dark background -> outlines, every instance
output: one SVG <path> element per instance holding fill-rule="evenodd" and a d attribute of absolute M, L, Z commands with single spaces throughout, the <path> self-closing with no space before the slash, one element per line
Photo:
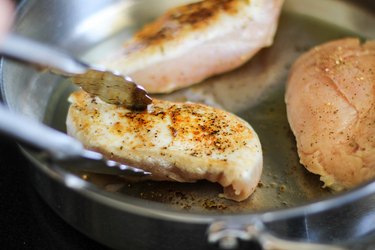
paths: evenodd
<path fill-rule="evenodd" d="M 42 250 L 47 249 L 96 250 L 105 250 L 107 248 L 93 241 L 80 233 L 67 224 L 50 209 L 38 195 L 29 181 L 26 171 L 29 166 L 28 162 L 20 152 L 15 142 L 5 137 L 0 134 L 0 249 L 35 249 Z M 375 11 L 375 0 L 355 0 L 356 4 L 363 6 L 371 11 Z"/>

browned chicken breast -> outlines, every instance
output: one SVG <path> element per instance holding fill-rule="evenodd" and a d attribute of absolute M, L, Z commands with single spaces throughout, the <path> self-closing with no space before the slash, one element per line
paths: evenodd
<path fill-rule="evenodd" d="M 244 63 L 262 48 L 272 44 L 283 0 L 204 0 L 169 10 L 155 21 L 147 25 L 135 34 L 133 38 L 125 43 L 124 47 L 115 52 L 101 64 L 108 68 L 130 76 L 139 84 L 143 86 L 151 93 L 166 93 L 199 82 L 208 77 L 234 69 Z"/>
<path fill-rule="evenodd" d="M 125 108 L 105 103 L 96 97 L 92 97 L 85 92 L 79 91 L 72 94 L 69 99 L 71 103 L 67 119 L 67 129 L 68 133 L 79 140 L 87 147 L 100 152 L 111 158 L 121 162 L 134 164 L 153 173 L 150 179 L 183 182 L 193 182 L 204 179 L 221 184 L 224 188 L 224 197 L 238 201 L 246 199 L 253 193 L 259 181 L 262 170 L 262 152 L 260 143 L 256 133 L 247 122 L 227 112 L 200 104 L 188 103 L 176 103 L 154 99 L 152 104 L 148 106 L 148 110 L 141 112 L 132 111 Z"/>
<path fill-rule="evenodd" d="M 312 49 L 300 57 L 294 65 L 291 71 L 287 87 L 286 98 L 288 117 L 291 127 L 296 137 L 300 161 L 310 171 L 319 175 L 326 186 L 336 190 L 353 187 L 375 176 L 375 41 L 370 41 L 362 44 L 358 39 L 348 38 L 327 43 Z"/>

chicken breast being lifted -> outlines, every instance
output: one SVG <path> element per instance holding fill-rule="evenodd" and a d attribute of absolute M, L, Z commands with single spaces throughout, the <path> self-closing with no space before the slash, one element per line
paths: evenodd
<path fill-rule="evenodd" d="M 244 63 L 262 48 L 272 44 L 283 0 L 205 0 L 199 2 L 171 9 L 155 21 L 141 29 L 130 41 L 126 42 L 123 48 L 112 55 L 103 62 L 99 62 L 105 67 L 132 77 L 134 81 L 146 88 L 151 93 L 165 93 L 197 83 L 208 77 L 234 69 Z"/>
<path fill-rule="evenodd" d="M 312 49 L 299 58 L 294 65 L 291 71 L 287 87 L 286 98 L 288 117 L 291 127 L 296 137 L 299 156 L 302 164 L 310 171 L 321 176 L 321 180 L 329 187 L 336 190 L 340 190 L 353 187 L 365 181 L 375 177 L 375 40 L 362 44 L 358 39 L 350 38 L 330 42 Z"/>
<path fill-rule="evenodd" d="M 79 91 L 72 94 L 69 99 L 71 103 L 67 119 L 67 129 L 68 133 L 79 140 L 87 147 L 100 152 L 111 158 L 124 163 L 131 163 L 153 173 L 150 179 L 183 182 L 193 182 L 204 179 L 221 184 L 224 188 L 224 197 L 238 201 L 248 198 L 255 189 L 259 181 L 262 170 L 262 155 L 261 146 L 257 135 L 247 122 L 227 112 L 200 104 L 186 103 L 176 103 L 154 99 L 148 110 L 141 112 L 131 111 L 125 108 L 105 103 L 98 98 L 89 96 L 86 92 Z"/>

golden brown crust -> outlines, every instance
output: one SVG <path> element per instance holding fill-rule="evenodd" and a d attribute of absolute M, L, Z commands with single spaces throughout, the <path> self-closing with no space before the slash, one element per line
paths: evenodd
<path fill-rule="evenodd" d="M 242 139 L 251 140 L 254 136 L 242 120 L 236 118 L 230 114 L 214 108 L 194 103 L 175 103 L 154 99 L 150 109 L 142 112 L 129 110 L 124 108 L 112 108 L 117 110 L 118 121 L 111 124 L 109 131 L 113 134 L 120 137 L 125 134 L 136 133 L 144 147 L 151 147 L 155 146 L 150 139 L 150 136 L 156 138 L 160 136 L 159 130 L 153 130 L 157 125 L 169 121 L 168 127 L 170 136 L 176 141 L 182 141 L 186 142 L 186 146 L 192 145 L 184 148 L 185 152 L 195 157 L 199 157 L 210 156 L 213 152 L 223 156 L 246 145 L 246 141 Z M 75 101 L 73 108 L 80 111 L 81 115 L 76 117 L 80 122 L 76 121 L 83 132 L 93 124 L 100 121 L 102 115 L 96 108 L 88 108 L 87 98 L 88 94 L 82 91 L 78 91 L 73 94 Z M 97 104 L 96 98 L 91 98 L 91 104 Z M 89 116 L 91 120 L 81 119 L 81 116 Z M 232 122 L 228 125 L 228 119 Z M 224 157 L 222 160 L 227 161 Z"/>
<path fill-rule="evenodd" d="M 236 15 L 241 6 L 248 5 L 250 0 L 206 0 L 174 8 L 170 10 L 153 22 L 147 25 L 137 33 L 134 36 L 133 40 L 125 45 L 126 46 L 130 45 L 127 51 L 129 53 L 151 46 L 163 46 L 167 42 L 175 39 L 179 37 L 183 37 L 193 31 L 201 30 L 203 33 L 205 28 L 209 28 L 211 24 L 215 22 L 223 15 Z"/>

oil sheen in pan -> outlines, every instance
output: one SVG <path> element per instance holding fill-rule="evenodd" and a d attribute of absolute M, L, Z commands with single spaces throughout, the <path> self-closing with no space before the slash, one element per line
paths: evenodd
<path fill-rule="evenodd" d="M 164 182 L 136 182 L 122 178 L 84 173 L 76 173 L 85 179 L 106 190 L 161 203 L 173 208 L 196 212 L 217 213 L 238 213 L 286 207 L 291 207 L 332 195 L 329 190 L 323 189 L 319 177 L 308 172 L 300 165 L 293 135 L 289 128 L 286 116 L 284 97 L 285 84 L 290 66 L 299 55 L 313 46 L 329 40 L 349 36 L 359 36 L 338 27 L 304 16 L 293 13 L 283 12 L 281 16 L 278 32 L 273 46 L 263 50 L 245 65 L 234 71 L 209 79 L 202 83 L 189 88 L 178 91 L 172 94 L 158 96 L 158 98 L 181 101 L 186 100 L 201 102 L 218 106 L 235 113 L 250 123 L 258 133 L 261 141 L 264 153 L 264 168 L 260 183 L 254 194 L 247 200 L 240 203 L 220 198 L 219 195 L 222 189 L 219 185 L 203 181 L 191 184 Z M 61 85 L 52 98 L 45 120 L 54 127 L 63 131 L 65 130 L 65 121 L 68 104 L 66 100 L 73 87 L 67 83 Z M 91 61 L 101 57 L 114 46 L 118 46 L 128 34 L 119 34 L 89 51 L 86 58 Z"/>

